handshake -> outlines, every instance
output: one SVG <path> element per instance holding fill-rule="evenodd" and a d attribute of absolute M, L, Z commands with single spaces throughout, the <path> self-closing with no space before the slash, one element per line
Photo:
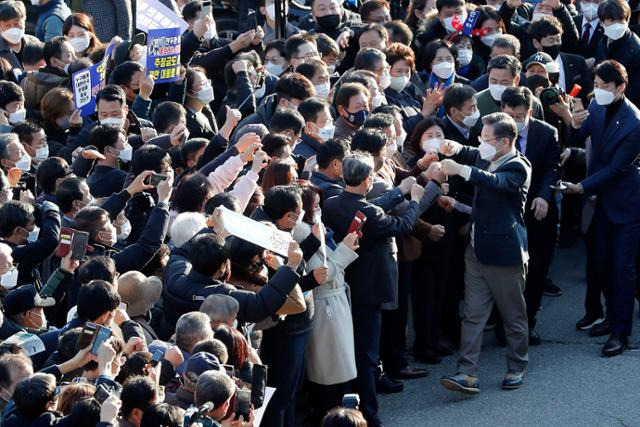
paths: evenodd
<path fill-rule="evenodd" d="M 401 191 L 403 195 L 410 194 L 412 201 L 420 202 L 424 194 L 424 188 L 416 182 L 416 177 L 411 176 L 402 180 L 398 187 Z"/>

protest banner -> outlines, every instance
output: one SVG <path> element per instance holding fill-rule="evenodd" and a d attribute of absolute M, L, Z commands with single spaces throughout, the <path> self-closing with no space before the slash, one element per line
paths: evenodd
<path fill-rule="evenodd" d="M 105 55 L 101 61 L 89 67 L 73 73 L 72 78 L 72 86 L 74 98 L 74 109 L 79 109 L 82 117 L 90 116 L 96 112 L 96 95 L 106 84 L 106 71 L 109 60 L 114 49 L 115 45 L 112 43 L 106 48 Z"/>
<path fill-rule="evenodd" d="M 287 258 L 289 244 L 293 239 L 291 234 L 258 222 L 239 213 L 234 212 L 222 206 L 222 218 L 225 230 L 230 234 L 248 241 Z"/>
<path fill-rule="evenodd" d="M 136 3 L 136 28 L 148 33 L 151 29 L 163 29 L 176 27 L 180 28 L 180 36 L 188 28 L 188 24 L 183 19 L 177 15 L 170 9 L 157 0 L 138 0 Z"/>
<path fill-rule="evenodd" d="M 181 63 L 180 58 L 181 37 L 179 28 L 166 28 L 164 29 L 155 29 L 149 30 L 147 38 L 147 74 L 151 76 L 156 83 L 165 83 L 179 80 Z"/>

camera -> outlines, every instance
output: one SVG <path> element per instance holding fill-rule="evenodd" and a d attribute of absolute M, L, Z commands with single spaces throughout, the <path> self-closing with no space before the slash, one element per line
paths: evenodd
<path fill-rule="evenodd" d="M 348 393 L 343 396 L 342 403 L 343 407 L 349 409 L 358 409 L 360 401 L 360 399 L 359 394 L 355 393 Z"/>
<path fill-rule="evenodd" d="M 555 104 L 559 102 L 561 94 L 559 89 L 555 87 L 550 87 L 542 90 L 539 97 L 542 105 L 546 107 Z"/>

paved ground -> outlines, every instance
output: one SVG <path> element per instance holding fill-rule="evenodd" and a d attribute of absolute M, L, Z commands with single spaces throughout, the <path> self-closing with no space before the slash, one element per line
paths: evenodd
<path fill-rule="evenodd" d="M 538 328 L 544 344 L 530 349 L 530 361 L 525 385 L 517 391 L 502 391 L 500 384 L 506 369 L 505 349 L 494 345 L 493 332 L 486 332 L 479 374 L 481 393 L 476 397 L 469 397 L 445 390 L 437 383 L 441 376 L 455 372 L 456 356 L 447 357 L 440 365 L 428 366 L 430 375 L 424 379 L 405 381 L 405 392 L 393 395 L 383 395 L 380 400 L 380 416 L 387 426 L 572 426 L 640 426 L 640 352 L 633 350 L 611 359 L 600 358 L 599 354 L 606 337 L 590 338 L 586 333 L 575 330 L 575 322 L 583 316 L 584 280 L 584 247 L 579 244 L 571 248 L 558 251 L 552 273 L 553 280 L 562 288 L 564 294 L 557 298 L 544 297 Z M 638 345 L 640 334 L 635 333 L 630 342 L 633 347 Z"/>

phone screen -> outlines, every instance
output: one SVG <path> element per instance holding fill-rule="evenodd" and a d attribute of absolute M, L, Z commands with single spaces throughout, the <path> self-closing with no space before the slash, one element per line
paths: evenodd
<path fill-rule="evenodd" d="M 241 415 L 246 422 L 249 419 L 250 415 L 251 395 L 251 392 L 247 390 L 242 390 L 238 389 L 236 396 L 236 407 L 235 416 L 237 420 Z"/>
<path fill-rule="evenodd" d="M 202 8 L 199 17 L 200 20 L 206 16 L 211 16 L 212 9 L 211 2 L 212 1 L 203 1 L 202 4 Z"/>
<path fill-rule="evenodd" d="M 99 326 L 97 331 L 95 335 L 96 335 L 91 351 L 92 354 L 97 355 L 98 350 L 101 344 L 108 339 L 111 335 L 111 330 L 108 328 L 101 326 Z"/>
<path fill-rule="evenodd" d="M 83 349 L 90 345 L 93 339 L 96 329 L 96 325 L 92 323 L 87 323 L 84 327 L 82 332 L 78 339 L 76 346 L 78 350 Z"/>
<path fill-rule="evenodd" d="M 97 387 L 95 392 L 94 395 L 95 400 L 101 405 L 103 404 L 106 399 L 110 397 L 111 394 L 103 384 L 102 384 Z"/>
<path fill-rule="evenodd" d="M 227 375 L 231 377 L 235 377 L 235 369 L 233 365 L 223 365 L 224 368 Z"/>
<path fill-rule="evenodd" d="M 89 233 L 80 231 L 75 231 L 71 240 L 71 258 L 75 260 L 82 260 L 86 253 L 87 247 L 89 240 Z"/>
<path fill-rule="evenodd" d="M 159 184 L 161 182 L 168 179 L 167 175 L 159 174 L 153 173 L 155 174 L 151 175 L 150 181 L 150 185 L 152 185 L 156 188 Z"/>

